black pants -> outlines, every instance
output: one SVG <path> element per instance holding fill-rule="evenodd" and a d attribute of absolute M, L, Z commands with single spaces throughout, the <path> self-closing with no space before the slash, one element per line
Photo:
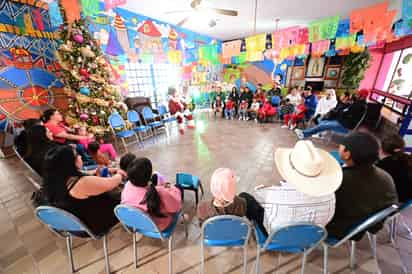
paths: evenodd
<path fill-rule="evenodd" d="M 239 198 L 240 197 L 246 200 L 247 208 L 246 213 L 246 217 L 252 222 L 259 227 L 266 237 L 268 236 L 266 229 L 263 224 L 264 218 L 264 209 L 257 201 L 253 196 L 245 192 L 243 192 L 239 194 Z"/>

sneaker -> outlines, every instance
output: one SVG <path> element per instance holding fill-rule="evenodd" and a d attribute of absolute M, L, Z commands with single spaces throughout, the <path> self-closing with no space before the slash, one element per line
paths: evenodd
<path fill-rule="evenodd" d="M 238 121 L 239 119 L 239 121 L 242 120 L 242 117 L 239 117 Z"/>
<path fill-rule="evenodd" d="M 256 117 L 254 120 L 257 124 L 258 121 Z"/>
<path fill-rule="evenodd" d="M 305 138 L 303 133 L 302 130 L 298 129 L 295 129 L 295 132 L 299 140 L 303 140 Z"/>
<path fill-rule="evenodd" d="M 296 124 L 291 124 L 290 126 L 290 130 L 292 130 L 296 129 Z"/>
<path fill-rule="evenodd" d="M 288 125 L 282 125 L 281 128 L 288 128 Z"/>

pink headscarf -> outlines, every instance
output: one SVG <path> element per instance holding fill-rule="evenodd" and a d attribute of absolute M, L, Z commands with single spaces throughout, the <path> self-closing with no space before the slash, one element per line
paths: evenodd
<path fill-rule="evenodd" d="M 236 180 L 235 173 L 231 169 L 225 168 L 220 168 L 214 171 L 212 176 L 210 185 L 212 194 L 216 199 L 221 200 L 228 202 L 233 202 L 234 198 L 236 194 Z"/>

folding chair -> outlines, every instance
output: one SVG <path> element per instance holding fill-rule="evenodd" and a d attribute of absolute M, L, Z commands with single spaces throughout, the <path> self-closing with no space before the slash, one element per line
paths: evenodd
<path fill-rule="evenodd" d="M 148 132 L 152 130 L 151 129 L 149 126 L 143 124 L 138 113 L 134 110 L 129 110 L 127 113 L 127 118 L 129 122 L 133 123 L 135 127 L 133 129 L 138 135 L 141 144 L 143 147 L 143 143 L 144 137 L 150 136 L 148 134 Z M 141 133 L 145 133 L 145 136 L 142 136 Z"/>
<path fill-rule="evenodd" d="M 172 237 L 181 214 L 180 212 L 175 215 L 171 224 L 165 230 L 161 231 L 148 215 L 139 209 L 131 206 L 123 205 L 119 205 L 114 210 L 115 214 L 126 230 L 133 235 L 133 243 L 134 257 L 135 267 L 138 268 L 138 259 L 137 248 L 136 233 L 139 233 L 147 237 L 158 239 L 164 241 L 168 240 L 168 247 L 169 253 L 168 258 L 169 270 L 169 274 L 172 274 L 173 270 L 172 261 Z"/>
<path fill-rule="evenodd" d="M 200 181 L 199 177 L 186 173 L 177 173 L 176 176 L 176 184 L 185 190 L 190 190 L 195 192 L 196 205 L 198 204 L 199 200 L 198 193 L 199 188 L 203 197 L 204 193 L 203 187 Z M 182 202 L 184 199 L 184 193 L 182 190 Z"/>
<path fill-rule="evenodd" d="M 312 223 L 293 223 L 285 225 L 274 231 L 273 230 L 267 238 L 263 233 L 259 227 L 255 224 L 255 230 L 257 242 L 256 274 L 259 274 L 260 257 L 260 253 L 266 251 L 265 250 L 292 253 L 303 253 L 301 273 L 304 274 L 308 254 L 314 249 L 322 243 L 327 236 L 327 232 L 324 228 Z"/>
<path fill-rule="evenodd" d="M 18 158 L 23 164 L 26 167 L 30 174 L 25 174 L 26 179 L 30 181 L 36 189 L 40 189 L 41 188 L 41 184 L 42 178 L 24 159 L 20 154 L 15 146 L 11 147 Z"/>
<path fill-rule="evenodd" d="M 172 122 L 176 121 L 176 118 L 172 116 L 171 115 L 168 111 L 165 105 L 159 105 L 158 108 L 159 114 L 162 120 L 162 121 L 165 125 Z"/>
<path fill-rule="evenodd" d="M 204 248 L 205 246 L 214 247 L 218 246 L 233 247 L 243 247 L 243 273 L 247 274 L 247 248 L 252 228 L 250 222 L 245 218 L 229 215 L 221 215 L 208 219 L 202 224 L 201 233 L 201 274 L 205 274 L 204 260 L 205 262 Z"/>
<path fill-rule="evenodd" d="M 160 119 L 160 116 L 154 114 L 151 108 L 146 106 L 142 110 L 142 115 L 146 125 L 150 127 L 152 129 L 153 133 L 154 134 L 158 129 L 162 127 L 164 128 L 164 125 L 162 121 L 158 121 L 157 119 Z"/>
<path fill-rule="evenodd" d="M 356 235 L 365 231 L 382 222 L 389 217 L 398 211 L 398 208 L 395 204 L 389 207 L 377 212 L 364 220 L 364 221 L 357 225 L 352 228 L 345 237 L 339 240 L 333 237 L 329 237 L 325 240 L 323 244 L 324 252 L 324 274 L 328 274 L 328 249 L 340 247 L 344 242 L 350 241 L 351 245 L 350 258 L 350 268 L 354 271 L 356 264 L 356 257 L 355 253 L 356 249 L 356 241 L 352 239 Z M 367 233 L 372 251 L 372 254 L 377 268 L 379 273 L 381 273 L 378 262 L 377 258 L 376 245 L 376 235 L 371 233 L 368 231 Z"/>
<path fill-rule="evenodd" d="M 95 240 L 103 239 L 103 245 L 105 260 L 105 265 L 106 273 L 109 274 L 110 272 L 109 258 L 107 244 L 107 234 L 111 231 L 108 231 L 101 235 L 97 235 L 93 234 L 89 228 L 81 221 L 77 217 L 66 211 L 55 207 L 49 206 L 38 206 L 35 211 L 36 215 L 47 227 L 58 235 L 66 239 L 66 243 L 69 261 L 72 274 L 76 271 L 74 266 L 72 250 L 72 236 L 83 238 L 91 238 Z"/>
<path fill-rule="evenodd" d="M 399 211 L 391 220 L 390 232 L 391 236 L 391 240 L 396 244 L 396 242 L 398 234 L 398 225 L 402 225 L 405 230 L 407 231 L 407 235 L 401 235 L 401 237 L 411 240 L 412 240 L 412 229 L 405 220 L 403 216 L 402 217 L 402 212 L 404 212 L 409 209 L 412 208 L 412 199 L 408 201 L 399 206 Z"/>
<path fill-rule="evenodd" d="M 110 127 L 114 136 L 117 137 L 115 140 L 118 138 L 120 138 L 124 147 L 125 151 L 128 152 L 127 146 L 125 140 L 131 137 L 134 137 L 136 141 L 134 142 L 130 142 L 129 144 L 137 143 L 138 141 L 138 137 L 135 132 L 135 131 L 131 130 L 127 130 L 126 124 L 122 117 L 117 113 L 113 113 L 109 116 L 108 121 Z"/>

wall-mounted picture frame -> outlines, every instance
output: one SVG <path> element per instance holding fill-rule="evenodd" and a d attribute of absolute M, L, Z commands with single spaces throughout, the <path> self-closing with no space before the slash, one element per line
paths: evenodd
<path fill-rule="evenodd" d="M 340 68 L 341 67 L 333 67 L 329 66 L 331 67 L 327 67 L 325 75 L 325 80 L 337 80 L 339 78 Z"/>
<path fill-rule="evenodd" d="M 325 64 L 325 58 L 323 57 L 312 57 L 314 58 L 310 58 L 307 68 L 306 75 L 306 77 L 310 78 L 314 78 L 323 77 L 324 70 Z"/>
<path fill-rule="evenodd" d="M 291 78 L 293 80 L 303 80 L 305 77 L 305 69 L 302 65 L 302 67 L 294 67 L 293 70 Z"/>

